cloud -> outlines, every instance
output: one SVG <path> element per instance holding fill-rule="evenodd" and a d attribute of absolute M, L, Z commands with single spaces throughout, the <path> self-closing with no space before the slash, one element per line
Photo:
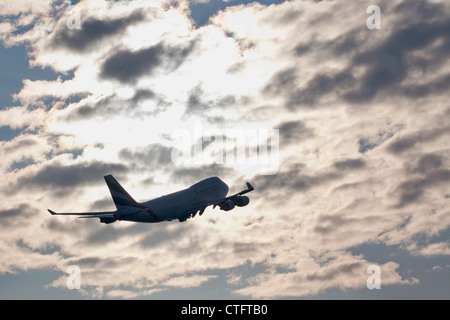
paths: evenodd
<path fill-rule="evenodd" d="M 157 168 L 159 169 L 168 165 L 172 162 L 171 157 L 172 152 L 172 148 L 171 148 L 158 143 L 154 144 L 151 144 L 133 151 L 127 148 L 123 149 L 119 152 L 119 158 L 125 161 L 129 161 L 141 167 L 152 168 Z"/>
<path fill-rule="evenodd" d="M 93 118 L 97 116 L 109 116 L 115 112 L 119 112 L 120 110 L 119 108 L 115 108 L 114 104 L 118 101 L 114 94 L 109 96 L 100 98 L 101 99 L 93 104 L 86 104 L 77 108 L 73 111 L 67 116 L 67 120 L 71 121 L 72 120 L 86 119 Z M 120 109 L 125 109 L 122 105 Z"/>
<path fill-rule="evenodd" d="M 399 154 L 408 151 L 416 146 L 416 145 L 437 140 L 443 136 L 447 135 L 449 131 L 448 128 L 437 125 L 434 129 L 425 128 L 422 130 L 397 139 L 389 145 L 388 150 L 395 154 Z"/>
<path fill-rule="evenodd" d="M 282 163 L 280 172 L 275 175 L 259 175 L 255 177 L 253 181 L 258 188 L 264 191 L 274 189 L 281 190 L 294 190 L 297 192 L 306 192 L 311 188 L 319 186 L 326 183 L 329 183 L 342 177 L 346 171 L 360 170 L 365 167 L 365 161 L 361 159 L 348 159 L 335 162 L 333 166 L 319 171 L 311 171 L 305 164 L 299 163 Z"/>
<path fill-rule="evenodd" d="M 432 4 L 428 2 L 422 2 L 423 5 L 419 8 L 414 5 L 410 6 L 416 9 L 413 15 L 421 18 L 414 20 L 409 20 L 405 27 L 401 27 L 390 35 L 385 41 L 373 49 L 355 55 L 352 61 L 352 67 L 355 68 L 362 66 L 366 66 L 367 70 L 359 81 L 360 87 L 356 90 L 346 93 L 344 97 L 353 102 L 358 102 L 370 100 L 381 90 L 385 90 L 402 82 L 410 73 L 414 69 L 414 65 L 410 64 L 411 55 L 413 57 L 415 52 L 428 47 L 437 40 L 442 39 L 447 34 L 450 29 L 449 21 L 438 14 L 440 4 Z M 431 69 L 436 66 L 436 62 L 442 59 L 440 55 L 448 54 L 448 46 L 440 47 L 440 49 L 434 54 L 434 58 L 422 59 L 421 62 L 425 68 Z M 428 12 L 434 19 L 430 19 L 424 12 Z M 403 3 L 399 7 L 406 8 Z M 423 14 L 418 14 L 419 10 Z M 411 11 L 410 7 L 407 11 Z"/>
<path fill-rule="evenodd" d="M 203 283 L 212 279 L 216 278 L 218 276 L 210 275 L 196 275 L 194 276 L 184 276 L 174 277 L 165 282 L 164 285 L 168 286 L 172 286 L 180 288 L 182 288 L 197 287 Z"/>
<path fill-rule="evenodd" d="M 53 190 L 56 192 L 73 192 L 74 188 L 101 183 L 103 176 L 113 173 L 117 175 L 127 173 L 128 169 L 124 164 L 107 163 L 100 161 L 94 161 L 87 163 L 81 163 L 66 165 L 59 163 L 54 163 L 41 166 L 33 173 L 19 177 L 15 186 L 6 193 L 24 189 L 42 189 Z"/>
<path fill-rule="evenodd" d="M 166 228 L 162 228 L 159 230 L 155 230 L 147 235 L 139 241 L 139 245 L 144 249 L 148 249 L 156 246 L 165 247 L 169 247 L 173 245 L 177 241 L 177 237 L 185 235 L 185 232 L 189 232 L 189 226 L 188 228 L 180 226 L 175 227 L 177 228 L 172 229 Z"/>
<path fill-rule="evenodd" d="M 52 149 L 48 144 L 47 139 L 28 134 L 22 134 L 8 141 L 4 141 L 0 142 L 1 147 L 0 152 L 3 160 L 1 166 L 4 170 L 11 170 L 14 166 L 23 162 L 35 163 L 44 159 L 46 154 Z"/>
<path fill-rule="evenodd" d="M 36 214 L 36 210 L 28 205 L 26 204 L 22 204 L 17 207 L 0 211 L 0 225 L 4 228 L 8 228 L 19 225 L 26 222 L 25 220 L 31 216 Z"/>
<path fill-rule="evenodd" d="M 311 129 L 307 127 L 303 121 L 299 120 L 292 120 L 290 121 L 286 121 L 278 124 L 274 127 L 279 130 L 280 138 L 280 146 L 284 147 L 292 144 L 296 144 L 303 140 L 310 138 L 314 135 Z"/>
<path fill-rule="evenodd" d="M 329 93 L 335 93 L 346 89 L 354 85 L 356 81 L 350 72 L 338 72 L 337 73 L 328 75 L 329 74 L 321 74 L 317 75 L 307 83 L 305 88 L 301 89 L 298 89 L 291 93 L 286 105 L 289 108 L 295 108 L 299 106 L 315 106 L 320 99 Z"/>
<path fill-rule="evenodd" d="M 317 57 L 328 62 L 341 60 L 341 67 L 329 67 L 326 62 L 311 76 L 307 73 L 302 74 L 302 79 L 298 78 L 301 72 L 299 67 L 290 65 L 276 72 L 266 85 L 263 91 L 267 94 L 277 94 L 283 97 L 287 108 L 292 109 L 317 107 L 330 105 L 326 101 L 343 99 L 355 105 L 383 98 L 377 95 L 380 91 L 398 95 L 421 96 L 428 94 L 444 93 L 448 71 L 437 78 L 416 79 L 413 73 L 417 70 L 434 70 L 443 61 L 443 57 L 448 55 L 448 45 L 444 36 L 448 31 L 449 23 L 445 16 L 439 13 L 444 10 L 442 4 L 425 1 L 412 5 L 383 3 L 383 11 L 390 16 L 386 20 L 395 19 L 397 27 L 394 32 L 384 32 L 373 42 L 367 41 L 368 37 L 375 38 L 367 28 L 359 27 L 351 23 L 339 33 L 323 32 L 319 35 L 329 34 L 328 38 L 321 37 L 316 33 L 303 38 L 292 50 L 293 54 L 298 57 L 298 61 L 311 60 Z M 323 16 L 311 14 L 304 25 L 309 26 L 327 21 L 329 25 L 338 25 L 337 19 L 348 20 L 348 13 L 352 8 L 345 11 L 343 7 L 337 4 Z M 416 83 L 401 84 L 406 80 L 415 79 Z M 426 56 L 420 54 L 421 50 L 428 52 Z M 303 79 L 308 80 L 302 86 Z M 348 59 L 342 59 L 345 54 Z M 411 20 L 411 16 L 418 17 Z M 329 14 L 333 10 L 334 14 Z"/>
<path fill-rule="evenodd" d="M 136 82 L 137 78 L 145 74 L 150 74 L 154 69 L 162 64 L 162 58 L 164 54 L 163 45 L 159 44 L 149 48 L 140 50 L 136 52 L 132 52 L 128 50 L 123 50 L 113 54 L 113 55 L 106 60 L 102 67 L 101 76 L 105 78 L 115 79 L 121 82 Z"/>
<path fill-rule="evenodd" d="M 400 199 L 399 206 L 403 206 L 411 204 L 419 200 L 423 195 L 427 189 L 441 186 L 450 180 L 450 170 L 444 169 L 439 169 L 441 170 L 436 170 L 428 174 L 422 178 L 417 178 L 408 180 L 400 184 L 398 188 L 400 194 Z"/>
<path fill-rule="evenodd" d="M 126 115 L 133 115 L 137 117 L 148 116 L 155 116 L 165 111 L 170 107 L 170 102 L 169 104 L 164 101 L 164 97 L 156 93 L 149 89 L 136 89 L 132 96 L 121 97 L 116 93 L 111 93 L 110 95 L 97 97 L 91 96 L 85 98 L 80 104 L 70 106 L 70 112 L 65 113 L 64 118 L 69 122 L 83 121 L 97 119 L 100 121 L 115 118 Z"/>
<path fill-rule="evenodd" d="M 413 172 L 423 173 L 427 173 L 438 169 L 442 167 L 444 158 L 436 154 L 425 154 L 425 155 L 421 157 L 418 161 L 417 165 L 413 168 L 412 169 Z"/>
<path fill-rule="evenodd" d="M 38 109 L 31 110 L 26 107 L 20 107 L 13 107 L 2 110 L 0 110 L 0 126 L 8 126 L 12 129 L 21 129 L 25 127 L 33 129 L 43 122 L 46 116 L 45 111 Z"/>
<path fill-rule="evenodd" d="M 14 274 L 25 271 L 36 269 L 41 269 L 52 268 L 57 264 L 61 257 L 58 252 L 47 254 L 43 254 L 32 249 L 24 246 L 19 243 L 9 243 L 3 240 L 1 240 L 2 245 L 0 251 L 2 258 L 2 262 L 0 265 L 0 273 L 3 274 L 5 273 Z"/>
<path fill-rule="evenodd" d="M 78 29 L 69 29 L 64 22 L 54 31 L 54 34 L 51 38 L 50 46 L 57 48 L 64 48 L 79 52 L 83 52 L 87 50 L 91 50 L 94 46 L 100 46 L 101 41 L 113 36 L 117 36 L 125 32 L 128 27 L 141 22 L 147 17 L 142 10 L 141 10 L 122 17 L 108 19 L 93 17 L 85 18 L 85 15 L 83 14 L 82 28 Z"/>
<path fill-rule="evenodd" d="M 355 170 L 363 168 L 365 165 L 365 161 L 362 159 L 347 159 L 349 160 L 344 160 L 335 162 L 334 165 L 337 169 L 342 170 Z"/>
<path fill-rule="evenodd" d="M 439 242 L 441 243 L 437 243 L 431 244 L 421 249 L 418 253 L 418 254 L 426 256 L 443 255 L 449 255 L 450 253 L 450 247 L 448 243 L 449 242 Z"/>
<path fill-rule="evenodd" d="M 116 52 L 106 59 L 102 66 L 100 76 L 105 79 L 113 79 L 123 83 L 135 83 L 142 75 L 151 75 L 157 68 L 162 67 L 168 71 L 173 71 L 177 69 L 189 55 L 193 50 L 195 41 L 183 47 L 172 47 L 159 43 L 153 46 L 135 51 L 131 51 L 127 49 L 123 49 Z"/>
<path fill-rule="evenodd" d="M 262 299 L 267 298 L 296 296 L 300 294 L 303 296 L 313 296 L 320 293 L 329 288 L 361 288 L 366 286 L 367 276 L 366 270 L 370 265 L 370 263 L 361 259 L 345 256 L 336 259 L 322 266 L 317 266 L 317 270 L 313 272 L 309 270 L 299 270 L 294 272 L 261 274 L 251 279 L 251 285 L 243 289 L 236 290 L 235 293 L 250 296 L 254 299 Z M 411 284 L 419 282 L 416 278 L 402 279 L 396 271 L 398 264 L 389 262 L 381 266 L 381 271 L 383 275 L 383 280 L 382 285 L 387 285 L 392 283 Z"/>
<path fill-rule="evenodd" d="M 226 178 L 233 175 L 234 169 L 214 163 L 208 165 L 208 164 L 197 166 L 188 166 L 174 169 L 171 174 L 171 180 L 178 183 L 179 182 L 185 184 L 190 184 L 190 182 L 207 178 L 213 176 L 219 176 L 226 180 Z"/>

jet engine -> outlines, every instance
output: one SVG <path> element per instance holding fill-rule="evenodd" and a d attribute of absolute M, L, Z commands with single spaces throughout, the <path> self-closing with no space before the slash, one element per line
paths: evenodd
<path fill-rule="evenodd" d="M 242 207 L 248 205 L 250 200 L 249 199 L 247 196 L 240 196 L 233 198 L 233 200 L 234 204 L 238 206 L 238 207 Z"/>
<path fill-rule="evenodd" d="M 221 203 L 220 209 L 225 211 L 229 211 L 233 209 L 235 207 L 235 203 L 231 200 L 229 200 L 225 201 L 222 205 Z"/>
<path fill-rule="evenodd" d="M 111 217 L 101 217 L 100 220 L 101 223 L 109 224 L 114 222 L 118 219 Z"/>

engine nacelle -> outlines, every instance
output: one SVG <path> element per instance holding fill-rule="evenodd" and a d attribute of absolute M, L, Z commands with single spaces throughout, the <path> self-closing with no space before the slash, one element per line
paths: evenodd
<path fill-rule="evenodd" d="M 238 196 L 233 199 L 233 201 L 237 206 L 242 207 L 248 205 L 250 200 L 249 199 L 247 196 Z"/>
<path fill-rule="evenodd" d="M 100 220 L 101 223 L 109 224 L 114 222 L 118 219 L 111 217 L 101 217 Z"/>
<path fill-rule="evenodd" d="M 232 200 L 228 200 L 224 202 L 220 207 L 221 210 L 228 211 L 232 210 L 235 206 L 235 204 Z"/>

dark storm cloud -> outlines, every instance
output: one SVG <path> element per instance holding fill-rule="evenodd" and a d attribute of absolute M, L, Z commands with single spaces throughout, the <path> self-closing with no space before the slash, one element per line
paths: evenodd
<path fill-rule="evenodd" d="M 100 76 L 105 79 L 109 79 L 116 80 L 123 83 L 132 83 L 136 82 L 138 78 L 144 75 L 151 75 L 158 67 L 163 67 L 168 71 L 174 71 L 181 65 L 193 50 L 195 46 L 195 41 L 192 41 L 186 46 L 173 47 L 160 43 L 150 47 L 135 51 L 124 49 L 114 52 L 111 56 L 106 59 L 101 68 Z"/>
<path fill-rule="evenodd" d="M 99 161 L 95 161 L 87 163 L 81 163 L 67 166 L 57 163 L 44 166 L 35 173 L 28 176 L 20 177 L 17 181 L 15 188 L 10 189 L 15 190 L 24 188 L 39 189 L 44 188 L 52 189 L 56 191 L 61 191 L 61 189 L 72 189 L 91 184 L 96 185 L 102 183 L 104 176 L 108 174 L 122 174 L 127 172 L 128 168 L 122 164 L 107 163 Z"/>
<path fill-rule="evenodd" d="M 123 33 L 127 27 L 145 20 L 146 16 L 142 11 L 134 12 L 128 16 L 112 19 L 106 19 L 104 20 L 91 17 L 82 21 L 81 29 L 68 29 L 65 23 L 56 31 L 51 44 L 54 47 L 62 47 L 79 52 L 82 52 L 96 45 L 99 41 L 114 35 L 117 35 Z"/>

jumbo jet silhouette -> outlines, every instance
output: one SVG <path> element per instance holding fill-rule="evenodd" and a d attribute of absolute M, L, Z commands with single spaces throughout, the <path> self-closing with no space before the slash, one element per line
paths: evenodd
<path fill-rule="evenodd" d="M 255 189 L 247 182 L 247 189 L 228 197 L 227 196 L 229 188 L 220 178 L 216 177 L 208 178 L 197 183 L 186 189 L 157 198 L 146 202 L 140 203 L 136 202 L 118 182 L 111 174 L 104 177 L 117 210 L 113 211 L 101 212 L 63 213 L 57 213 L 49 209 L 47 210 L 53 215 L 78 215 L 82 218 L 99 218 L 101 223 L 109 224 L 118 221 L 130 221 L 148 223 L 155 223 L 177 219 L 181 222 L 185 221 L 189 218 L 193 218 L 198 212 L 201 217 L 207 206 L 212 205 L 214 209 L 217 205 L 221 210 L 228 211 L 234 209 L 236 205 L 240 207 L 248 205 L 249 201 L 248 197 L 242 195 Z"/>

